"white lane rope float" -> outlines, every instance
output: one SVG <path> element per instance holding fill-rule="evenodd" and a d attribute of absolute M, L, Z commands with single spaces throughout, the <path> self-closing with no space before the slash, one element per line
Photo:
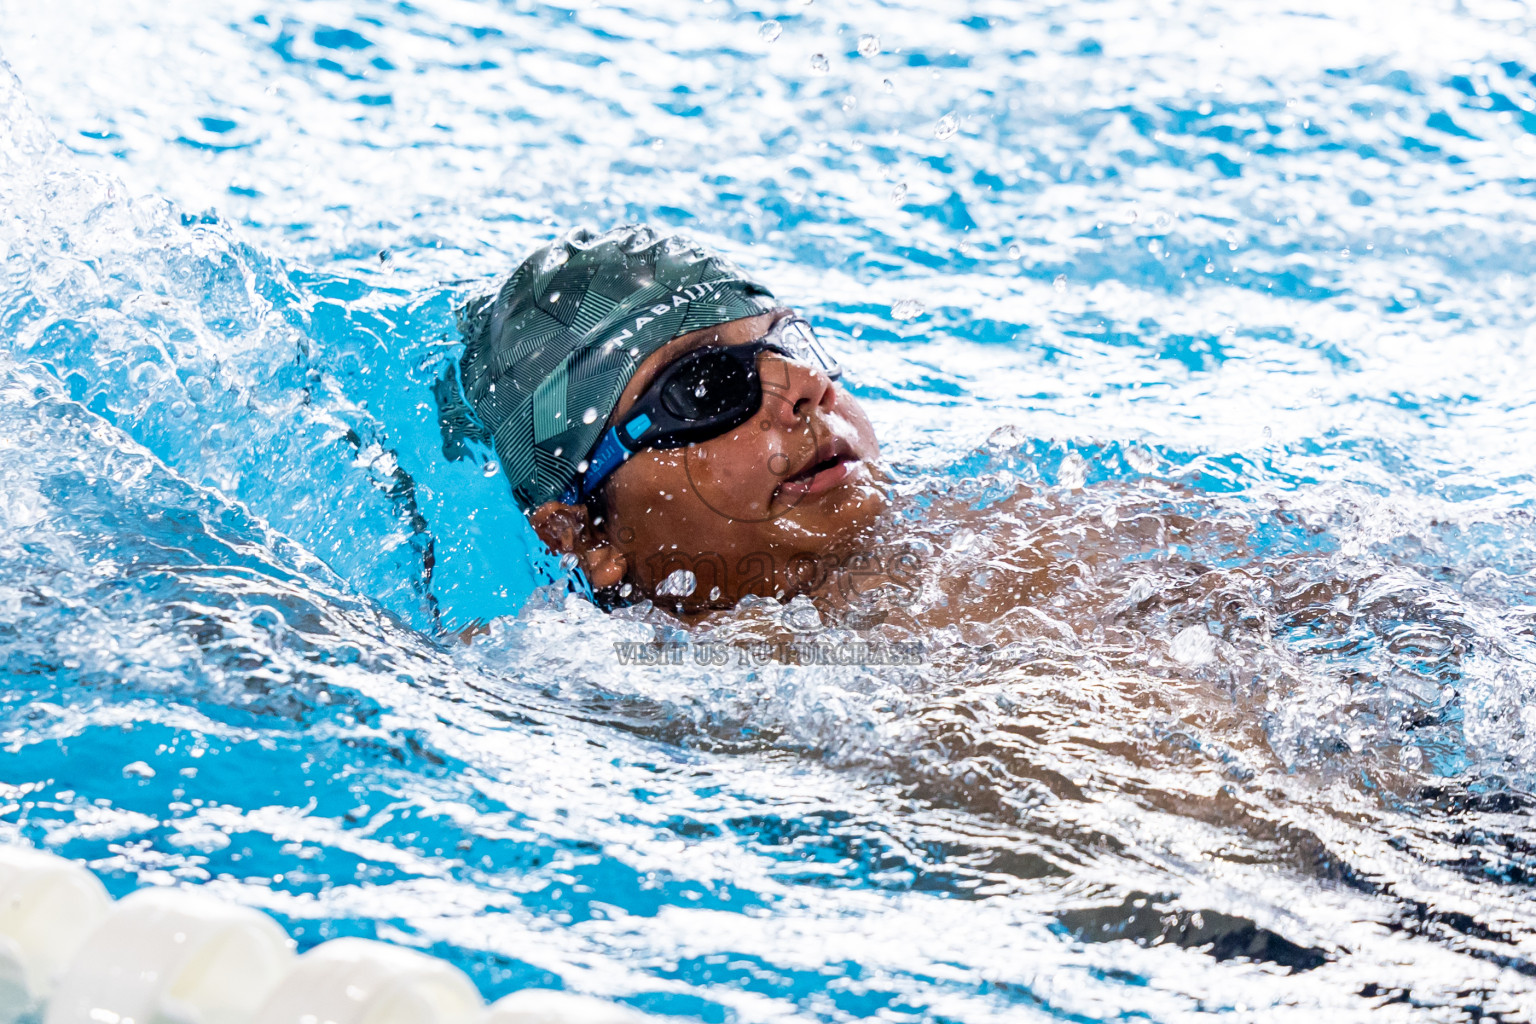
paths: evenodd
<path fill-rule="evenodd" d="M 619 1004 L 554 990 L 523 990 L 487 1007 L 466 975 L 448 963 L 418 951 L 374 940 L 344 938 L 327 941 L 298 956 L 284 930 L 266 914 L 186 888 L 145 888 L 114 902 L 95 874 L 71 860 L 25 847 L 0 845 L 0 1024 L 30 1019 L 46 1024 L 642 1024 L 661 1021 Z"/>

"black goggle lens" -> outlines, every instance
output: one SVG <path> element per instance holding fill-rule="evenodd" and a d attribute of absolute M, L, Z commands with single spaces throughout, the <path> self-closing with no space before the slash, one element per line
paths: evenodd
<path fill-rule="evenodd" d="M 737 407 L 750 395 L 751 387 L 748 370 L 739 358 L 727 351 L 708 350 L 695 353 L 681 360 L 668 375 L 660 394 L 661 403 L 669 414 L 683 421 L 703 421 L 712 420 Z"/>
<path fill-rule="evenodd" d="M 767 349 L 790 359 L 818 369 L 834 381 L 842 375 L 836 360 L 822 347 L 808 323 L 797 318 L 780 321 L 766 336 L 751 344 L 699 349 L 684 355 L 664 370 L 633 409 L 625 430 L 629 444 L 665 449 L 708 440 L 743 423 L 756 412 L 762 400 L 763 384 L 758 375 L 758 354 Z"/>

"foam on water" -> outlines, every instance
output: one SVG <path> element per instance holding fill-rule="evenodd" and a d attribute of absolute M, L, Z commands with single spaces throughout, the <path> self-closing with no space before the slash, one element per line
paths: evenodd
<path fill-rule="evenodd" d="M 392 938 L 450 958 L 491 998 L 527 985 L 562 985 L 704 1020 L 1171 1020 L 1248 1010 L 1267 1020 L 1526 1018 L 1536 968 L 1529 791 L 1536 780 L 1536 531 L 1529 449 L 1536 63 L 1521 3 L 1216 5 L 912 3 L 351 4 L 24 4 L 0 0 L 0 155 L 0 663 L 4 833 L 89 861 L 118 895 L 142 883 L 188 881 L 276 914 L 303 947 L 343 933 Z M 684 226 L 752 268 L 824 326 L 884 439 L 912 571 L 877 624 L 853 633 L 804 604 L 753 603 L 690 632 L 648 606 L 607 616 L 563 592 L 493 470 L 443 460 L 430 387 L 456 350 L 455 305 L 567 223 L 621 218 Z M 691 650 L 803 635 L 923 644 L 922 665 L 622 664 L 624 644 L 690 640 Z M 468 648 L 438 630 L 484 617 L 491 634 Z"/>

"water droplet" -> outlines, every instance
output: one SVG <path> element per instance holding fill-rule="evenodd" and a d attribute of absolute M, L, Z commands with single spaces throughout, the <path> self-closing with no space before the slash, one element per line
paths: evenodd
<path fill-rule="evenodd" d="M 582 460 L 577 463 L 576 469 L 578 473 L 586 473 L 589 467 L 589 462 L 586 460 Z"/>
<path fill-rule="evenodd" d="M 859 37 L 857 48 L 859 54 L 865 57 L 872 57 L 876 55 L 880 52 L 880 41 L 877 35 L 870 34 L 864 34 Z"/>
<path fill-rule="evenodd" d="M 994 448 L 1009 449 L 1017 447 L 1027 439 L 1027 435 L 1016 426 L 1006 425 L 995 429 L 987 438 L 987 443 Z"/>
<path fill-rule="evenodd" d="M 1015 243 L 1009 245 L 1007 251 L 1009 258 L 1014 259 L 1019 259 L 1023 254 L 1023 248 L 1019 244 Z"/>
<path fill-rule="evenodd" d="M 553 456 L 557 458 L 563 454 L 563 447 L 556 447 L 553 451 Z"/>
<path fill-rule="evenodd" d="M 130 382 L 136 386 L 147 387 L 160 377 L 160 369 L 157 363 L 150 361 L 145 361 L 133 367 L 128 376 Z"/>
<path fill-rule="evenodd" d="M 959 126 L 959 119 L 953 112 L 943 116 L 934 127 L 934 136 L 940 140 L 946 140 L 952 137 L 957 133 Z"/>
<path fill-rule="evenodd" d="M 1154 453 L 1138 445 L 1132 445 L 1125 450 L 1124 457 L 1127 464 L 1135 471 L 1141 473 L 1149 473 L 1156 468 L 1158 461 Z"/>
<path fill-rule="evenodd" d="M 897 184 L 891 189 L 890 197 L 893 202 L 900 202 L 904 199 L 908 192 L 908 187 L 906 183 L 902 182 Z"/>
<path fill-rule="evenodd" d="M 772 42 L 778 39 L 781 35 L 783 30 L 781 23 L 775 20 L 771 20 L 765 22 L 759 26 L 758 31 L 759 37 L 768 42 Z"/>
<path fill-rule="evenodd" d="M 1193 625 L 1184 629 L 1177 634 L 1170 645 L 1169 651 L 1174 660 L 1189 667 L 1197 667 L 1214 661 L 1216 657 L 1216 641 L 1203 625 Z"/>
<path fill-rule="evenodd" d="M 656 592 L 657 596 L 666 596 L 685 597 L 691 595 L 697 589 L 697 580 L 695 574 L 687 570 L 680 569 L 673 572 L 657 587 Z"/>
<path fill-rule="evenodd" d="M 857 105 L 857 99 L 852 95 L 846 95 L 842 101 L 841 106 L 844 111 L 852 111 Z"/>
<path fill-rule="evenodd" d="M 1064 293 L 1067 286 L 1067 278 L 1065 274 L 1058 274 L 1053 280 L 1053 287 L 1057 293 Z"/>
<path fill-rule="evenodd" d="M 1498 597 L 1500 588 L 1509 579 L 1506 575 L 1491 567 L 1484 567 L 1471 574 L 1462 585 L 1463 592 L 1471 596 Z M 1346 597 L 1339 611 L 1348 611 L 1349 602 Z"/>
<path fill-rule="evenodd" d="M 547 301 L 549 304 L 553 304 L 557 303 L 562 293 L 558 291 L 553 291 L 547 297 Z"/>
<path fill-rule="evenodd" d="M 824 74 L 829 72 L 829 60 L 824 54 L 816 53 L 811 56 L 810 61 L 810 66 L 812 71 L 819 74 Z"/>
<path fill-rule="evenodd" d="M 882 80 L 882 87 L 887 94 L 893 93 L 895 87 L 894 83 L 891 79 L 887 78 Z"/>
<path fill-rule="evenodd" d="M 570 572 L 575 569 L 579 563 L 577 556 L 571 552 L 560 555 L 559 564 L 562 570 Z"/>
<path fill-rule="evenodd" d="M 891 308 L 891 316 L 897 320 L 908 321 L 917 319 L 925 313 L 925 306 L 921 301 L 914 299 L 904 299 L 895 303 Z"/>
<path fill-rule="evenodd" d="M 721 588 L 717 586 L 711 589 L 709 593 L 709 599 L 712 601 L 718 601 L 722 594 Z"/>
<path fill-rule="evenodd" d="M 495 460 L 488 460 L 482 468 L 483 475 L 488 478 L 496 475 L 499 470 L 499 463 Z"/>
<path fill-rule="evenodd" d="M 851 329 L 850 333 L 852 337 L 856 339 L 862 337 L 864 330 L 863 324 L 855 324 Z"/>
<path fill-rule="evenodd" d="M 551 267 L 558 267 L 564 265 L 569 259 L 569 251 L 562 245 L 557 245 L 555 248 L 551 249 L 546 259 L 546 266 Z"/>
<path fill-rule="evenodd" d="M 708 387 L 706 382 L 702 381 L 694 388 L 693 393 L 696 398 L 704 398 L 708 392 Z"/>
<path fill-rule="evenodd" d="M 1058 482 L 1065 490 L 1076 490 L 1082 488 L 1085 482 L 1088 468 L 1087 461 L 1076 451 L 1069 453 L 1062 461 L 1058 476 Z"/>
<path fill-rule="evenodd" d="M 807 633 L 817 631 L 823 628 L 823 623 L 817 608 L 803 594 L 796 597 L 784 611 L 781 621 L 796 633 Z"/>
<path fill-rule="evenodd" d="M 1148 252 L 1155 257 L 1161 256 L 1163 249 L 1162 243 L 1159 239 L 1153 238 L 1148 241 L 1147 246 Z"/>
<path fill-rule="evenodd" d="M 632 594 L 634 589 L 632 585 L 626 582 L 620 588 L 620 597 L 627 598 Z"/>
<path fill-rule="evenodd" d="M 595 422 L 598 416 L 597 410 L 593 407 L 589 407 L 583 414 L 583 423 L 589 425 Z"/>

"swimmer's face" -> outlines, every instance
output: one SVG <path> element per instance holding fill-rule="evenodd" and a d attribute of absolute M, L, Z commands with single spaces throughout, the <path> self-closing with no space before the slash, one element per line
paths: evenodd
<path fill-rule="evenodd" d="M 867 416 L 849 393 L 820 369 L 769 350 L 757 355 L 763 401 L 754 417 L 718 437 L 684 448 L 640 450 L 610 476 L 602 492 L 607 515 L 596 525 L 572 521 L 585 511 L 550 503 L 533 512 L 534 525 L 553 549 L 578 550 L 595 587 L 627 582 L 644 596 L 691 611 L 731 605 L 747 594 L 794 594 L 817 584 L 873 523 L 887 502 L 878 477 L 878 444 Z M 623 392 L 609 425 L 622 422 L 660 371 L 687 352 L 709 346 L 742 345 L 762 338 L 787 311 L 782 309 L 680 336 L 645 359 Z M 656 591 L 678 569 L 693 573 L 697 585 L 691 594 Z"/>

